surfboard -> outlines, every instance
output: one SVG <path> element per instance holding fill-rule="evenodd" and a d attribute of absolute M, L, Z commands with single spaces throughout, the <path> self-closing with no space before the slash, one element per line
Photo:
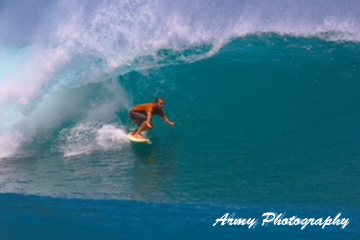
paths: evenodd
<path fill-rule="evenodd" d="M 149 144 L 151 144 L 151 141 L 150 140 L 146 138 L 147 139 L 140 139 L 136 138 L 132 135 L 131 134 L 130 132 L 127 136 L 130 141 L 134 143 Z"/>

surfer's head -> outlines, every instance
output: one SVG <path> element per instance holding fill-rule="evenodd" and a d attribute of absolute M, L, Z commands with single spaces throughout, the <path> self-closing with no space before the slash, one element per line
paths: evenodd
<path fill-rule="evenodd" d="M 155 100 L 156 105 L 160 108 L 163 108 L 165 101 L 162 97 L 160 97 Z"/>

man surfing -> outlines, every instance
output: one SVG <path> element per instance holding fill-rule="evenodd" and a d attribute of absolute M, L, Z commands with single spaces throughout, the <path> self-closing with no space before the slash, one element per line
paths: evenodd
<path fill-rule="evenodd" d="M 138 139 L 142 140 L 146 140 L 146 139 L 142 134 L 143 131 L 146 131 L 154 128 L 154 126 L 151 121 L 152 117 L 156 115 L 160 116 L 164 121 L 164 122 L 173 127 L 175 126 L 175 123 L 171 122 L 166 116 L 164 113 L 163 109 L 165 102 L 166 101 L 162 98 L 158 98 L 152 103 L 143 104 L 135 106 L 130 112 L 129 116 L 132 121 L 138 126 L 138 129 L 134 131 L 131 135 Z"/>

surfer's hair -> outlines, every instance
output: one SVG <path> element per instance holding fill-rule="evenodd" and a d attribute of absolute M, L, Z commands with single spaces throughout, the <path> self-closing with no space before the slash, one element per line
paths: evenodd
<path fill-rule="evenodd" d="M 157 103 L 161 100 L 164 102 L 165 101 L 164 98 L 160 97 L 157 97 L 159 98 L 155 98 L 157 99 L 153 102 Z"/>

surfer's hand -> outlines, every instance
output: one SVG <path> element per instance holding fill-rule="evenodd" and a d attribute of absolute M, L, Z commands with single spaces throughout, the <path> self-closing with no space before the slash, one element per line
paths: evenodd
<path fill-rule="evenodd" d="M 173 127 L 175 126 L 175 123 L 170 121 L 169 122 L 168 124 Z"/>
<path fill-rule="evenodd" d="M 152 128 L 152 126 L 150 122 L 148 122 L 146 123 L 148 128 Z"/>

